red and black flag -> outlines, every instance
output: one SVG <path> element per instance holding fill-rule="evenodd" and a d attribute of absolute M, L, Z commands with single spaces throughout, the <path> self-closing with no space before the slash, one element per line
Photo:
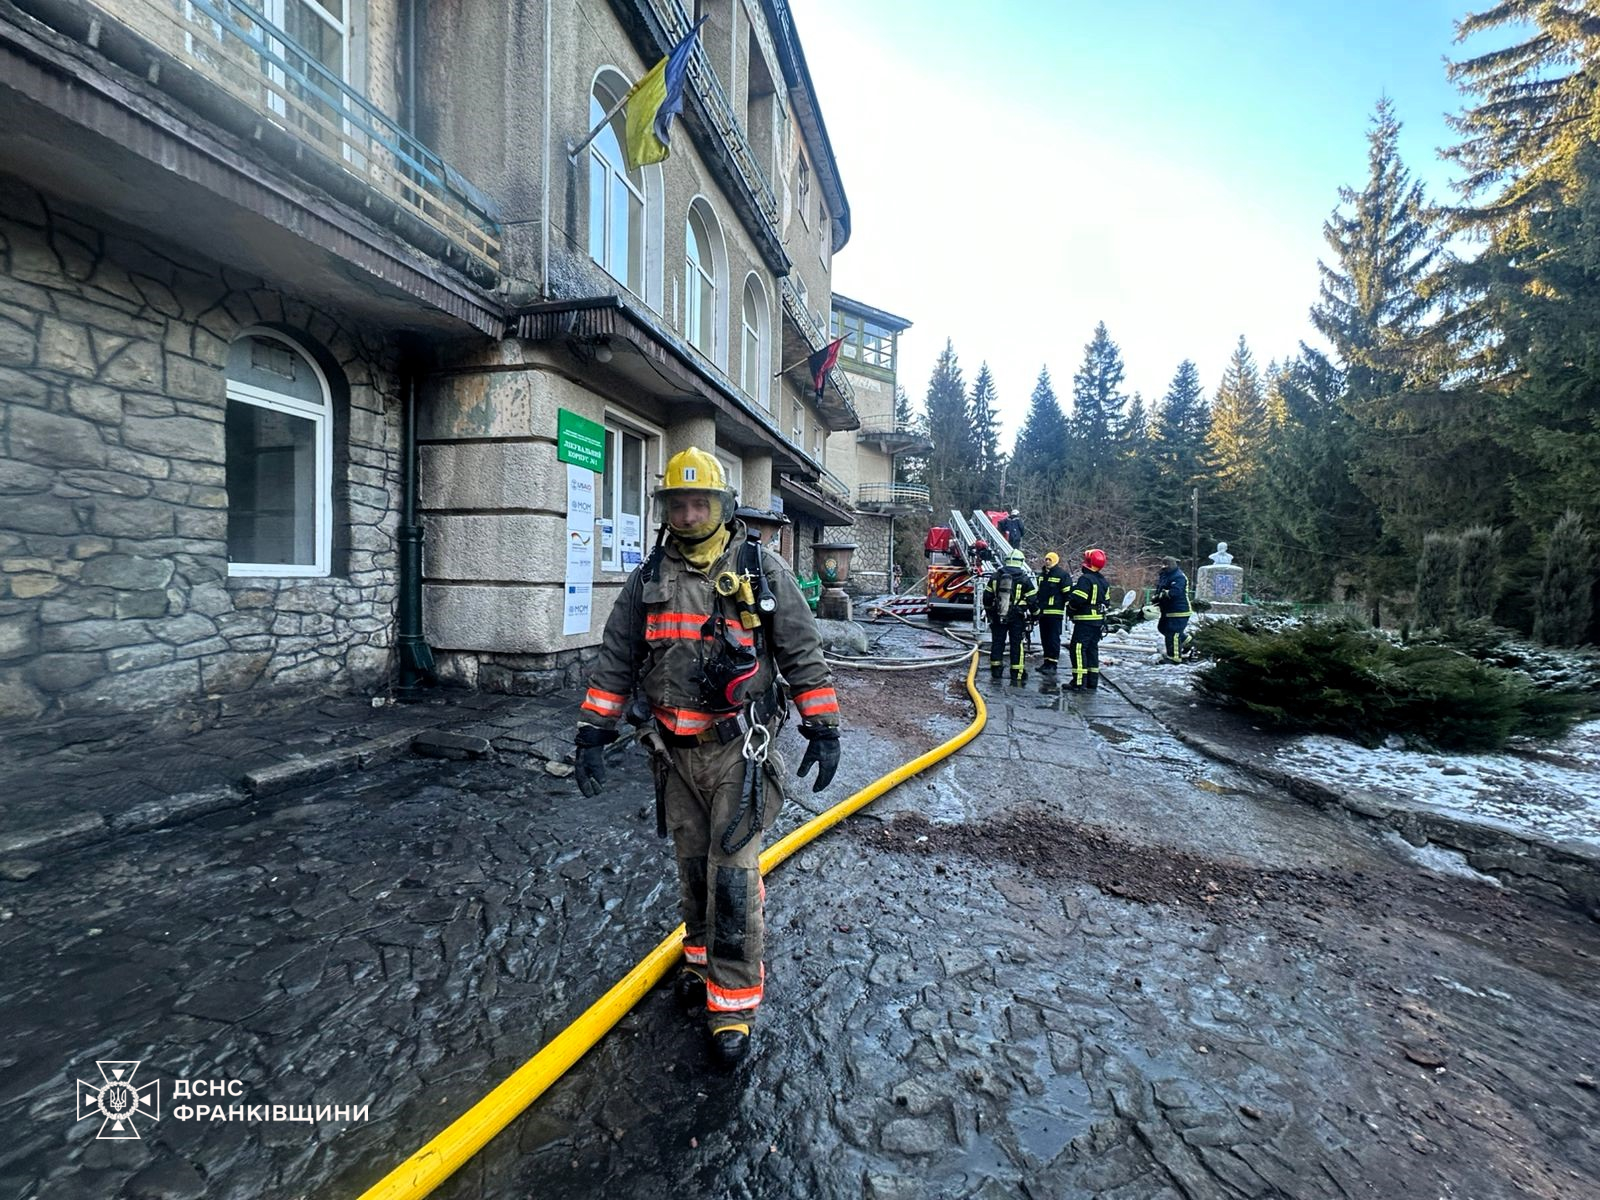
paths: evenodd
<path fill-rule="evenodd" d="M 822 398 L 828 374 L 836 364 L 844 337 L 840 337 L 831 342 L 823 348 L 813 353 L 807 360 L 818 401 Z"/>

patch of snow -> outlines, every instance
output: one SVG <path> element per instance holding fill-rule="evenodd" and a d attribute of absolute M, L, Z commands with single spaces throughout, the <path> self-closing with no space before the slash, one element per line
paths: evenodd
<path fill-rule="evenodd" d="M 1409 859 L 1426 869 L 1438 874 L 1462 878 L 1487 884 L 1498 888 L 1504 886 L 1498 878 L 1482 873 L 1471 867 L 1463 853 L 1452 849 L 1437 846 L 1430 843 L 1421 847 L 1413 846 L 1393 830 L 1388 830 L 1382 836 L 1383 841 Z"/>

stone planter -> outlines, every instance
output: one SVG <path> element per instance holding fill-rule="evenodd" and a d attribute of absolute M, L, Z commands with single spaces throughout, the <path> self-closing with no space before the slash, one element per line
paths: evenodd
<path fill-rule="evenodd" d="M 826 588 L 841 587 L 848 580 L 851 558 L 856 548 L 856 543 L 819 543 L 813 546 L 815 572 Z"/>

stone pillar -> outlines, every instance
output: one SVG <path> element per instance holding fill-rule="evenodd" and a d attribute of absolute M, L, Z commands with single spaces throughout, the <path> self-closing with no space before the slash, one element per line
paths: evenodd
<path fill-rule="evenodd" d="M 741 505 L 754 509 L 765 510 L 770 509 L 772 488 L 772 459 L 770 454 L 760 453 L 747 453 L 743 458 L 743 480 L 740 498 Z"/>
<path fill-rule="evenodd" d="M 674 422 L 666 429 L 663 440 L 664 462 L 680 451 L 692 446 L 708 452 L 714 452 L 716 448 L 716 429 L 714 415 L 709 409 L 698 411 L 674 412 Z M 654 481 L 649 481 L 652 491 Z"/>

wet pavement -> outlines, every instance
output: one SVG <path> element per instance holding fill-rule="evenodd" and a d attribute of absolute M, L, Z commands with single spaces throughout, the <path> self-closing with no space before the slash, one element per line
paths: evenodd
<path fill-rule="evenodd" d="M 1193 753 L 1110 689 L 1086 698 L 986 684 L 991 726 L 956 758 L 890 793 L 794 857 L 768 881 L 768 990 L 753 1060 L 729 1078 L 709 1071 L 701 1034 L 659 989 L 436 1195 L 451 1197 L 1170 1197 L 1324 1196 L 1591 1197 L 1599 1194 L 1600 924 L 1540 900 L 1417 870 L 1355 820 L 1310 807 Z M 599 800 L 518 760 L 441 762 L 407 759 L 59 857 L 28 881 L 0 883 L 0 1122 L 0 1197 L 356 1196 L 534 1053 L 677 924 L 671 853 L 654 833 L 642 759 L 627 750 Z M 841 679 L 848 734 L 835 800 L 964 727 L 967 719 L 953 675 L 908 672 Z M 75 1080 L 99 1081 L 95 1060 L 140 1061 L 138 1082 L 163 1081 L 161 1121 L 136 1118 L 142 1141 L 97 1140 L 98 1116 L 75 1120 Z M 240 1119 L 178 1120 L 175 1080 L 227 1082 Z M 251 1120 L 248 1106 L 367 1106 L 367 1119 Z M 780 817 L 780 833 L 819 806 L 807 791 Z"/>

